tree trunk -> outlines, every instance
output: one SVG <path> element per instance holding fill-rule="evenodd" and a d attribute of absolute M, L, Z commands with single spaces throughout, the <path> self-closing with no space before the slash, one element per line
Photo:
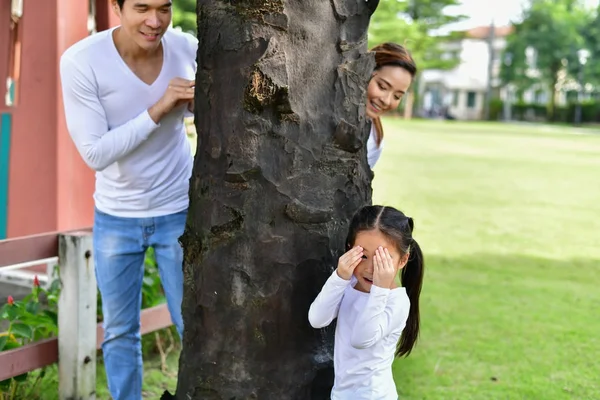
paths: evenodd
<path fill-rule="evenodd" d="M 409 120 L 412 119 L 413 110 L 414 104 L 414 92 L 409 92 L 404 96 L 406 97 L 404 110 L 403 112 L 403 116 L 405 120 Z"/>
<path fill-rule="evenodd" d="M 546 106 L 547 121 L 550 122 L 555 122 L 555 98 L 556 94 L 555 89 L 555 84 L 556 83 L 552 82 L 548 84 L 548 89 L 550 94 L 550 98 L 548 99 L 547 108 Z"/>
<path fill-rule="evenodd" d="M 186 230 L 183 236 L 185 285 L 183 311 L 185 328 L 176 399 L 261 399 L 328 399 L 332 383 L 333 326 L 323 331 L 312 329 L 307 320 L 308 308 L 344 250 L 348 222 L 358 208 L 371 202 L 371 172 L 367 164 L 365 147 L 368 131 L 364 109 L 367 82 L 375 61 L 367 52 L 366 34 L 370 16 L 378 0 L 245 0 L 231 1 L 198 0 L 198 70 L 196 86 L 196 124 L 199 142 L 190 189 L 190 208 Z"/>
<path fill-rule="evenodd" d="M 547 111 L 548 116 L 547 120 L 551 122 L 556 122 L 557 118 L 556 111 L 556 98 L 557 92 L 558 74 L 561 68 L 562 68 L 562 64 L 558 63 L 553 65 L 551 69 L 551 81 L 549 84 L 550 101 L 549 102 L 548 113 Z"/>

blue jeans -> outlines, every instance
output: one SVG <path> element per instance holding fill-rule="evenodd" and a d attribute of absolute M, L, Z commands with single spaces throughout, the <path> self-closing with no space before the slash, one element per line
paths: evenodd
<path fill-rule="evenodd" d="M 181 337 L 183 332 L 183 323 L 181 313 L 181 306 L 183 294 L 183 251 L 178 239 L 184 232 L 187 210 L 175 214 L 151 218 L 126 218 L 111 216 L 96 209 L 93 230 L 93 248 L 97 282 L 102 300 L 104 339 L 102 347 L 109 389 L 114 400 L 141 400 L 143 372 L 140 329 L 141 295 L 145 253 L 148 247 L 153 247 L 171 318 Z"/>

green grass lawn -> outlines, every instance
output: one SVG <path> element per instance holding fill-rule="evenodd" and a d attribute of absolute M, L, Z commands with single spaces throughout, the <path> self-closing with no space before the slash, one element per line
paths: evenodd
<path fill-rule="evenodd" d="M 401 400 L 469 400 L 522 399 L 543 400 L 600 399 L 600 185 L 600 137 L 594 131 L 559 127 L 425 121 L 407 121 L 388 119 L 383 122 L 386 129 L 385 150 L 375 170 L 374 202 L 398 207 L 415 219 L 415 237 L 423 248 L 426 258 L 426 277 L 421 300 L 422 333 L 417 347 L 407 359 L 396 360 L 394 370 Z M 167 375 L 161 372 L 159 359 L 148 357 L 145 363 L 144 398 L 158 399 L 164 390 L 176 391 L 178 354 L 176 350 L 169 356 Z M 56 366 L 41 389 L 42 399 L 57 399 Z M 109 399 L 103 365 L 98 363 L 97 399 Z"/>
<path fill-rule="evenodd" d="M 470 124 L 436 121 L 409 121 L 386 119 L 385 151 L 375 169 L 374 202 L 398 207 L 415 219 L 415 237 L 422 246 L 426 259 L 426 277 L 421 299 L 422 332 L 418 345 L 409 358 L 397 360 L 394 369 L 400 398 L 413 400 L 522 399 L 558 400 L 563 399 L 600 399 L 600 181 L 600 135 L 567 128 L 479 123 Z"/>

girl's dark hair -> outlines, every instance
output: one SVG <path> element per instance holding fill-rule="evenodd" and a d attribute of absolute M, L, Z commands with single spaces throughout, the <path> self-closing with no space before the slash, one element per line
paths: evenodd
<path fill-rule="evenodd" d="M 417 73 L 417 68 L 416 64 L 408 50 L 404 46 L 394 43 L 389 42 L 378 45 L 370 50 L 374 53 L 376 66 L 375 67 L 375 71 L 385 66 L 396 66 L 405 69 L 411 76 L 414 79 Z M 383 128 L 379 117 L 373 121 L 376 131 L 376 141 L 378 147 L 383 139 Z"/>
<path fill-rule="evenodd" d="M 420 247 L 412 235 L 414 227 L 414 220 L 395 208 L 375 205 L 376 206 L 365 206 L 357 212 L 351 221 L 346 243 L 349 248 L 353 246 L 359 232 L 377 229 L 396 244 L 398 251 L 403 255 L 409 253 L 409 260 L 401 272 L 401 282 L 406 291 L 410 301 L 410 308 L 408 318 L 396 351 L 396 357 L 408 356 L 412 350 L 418 338 L 420 325 L 419 308 L 419 300 L 424 274 L 424 258 Z"/>
<path fill-rule="evenodd" d="M 125 0 L 117 0 L 117 3 L 120 9 L 122 9 L 123 5 Z"/>

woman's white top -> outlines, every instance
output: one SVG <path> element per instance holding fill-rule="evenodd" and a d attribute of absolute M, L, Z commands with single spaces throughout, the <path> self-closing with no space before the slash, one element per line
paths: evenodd
<path fill-rule="evenodd" d="M 372 123 L 369 137 L 367 143 L 367 152 L 368 164 L 372 170 L 380 157 L 384 143 L 383 138 L 378 148 L 377 143 L 377 135 L 376 131 L 375 124 Z"/>

